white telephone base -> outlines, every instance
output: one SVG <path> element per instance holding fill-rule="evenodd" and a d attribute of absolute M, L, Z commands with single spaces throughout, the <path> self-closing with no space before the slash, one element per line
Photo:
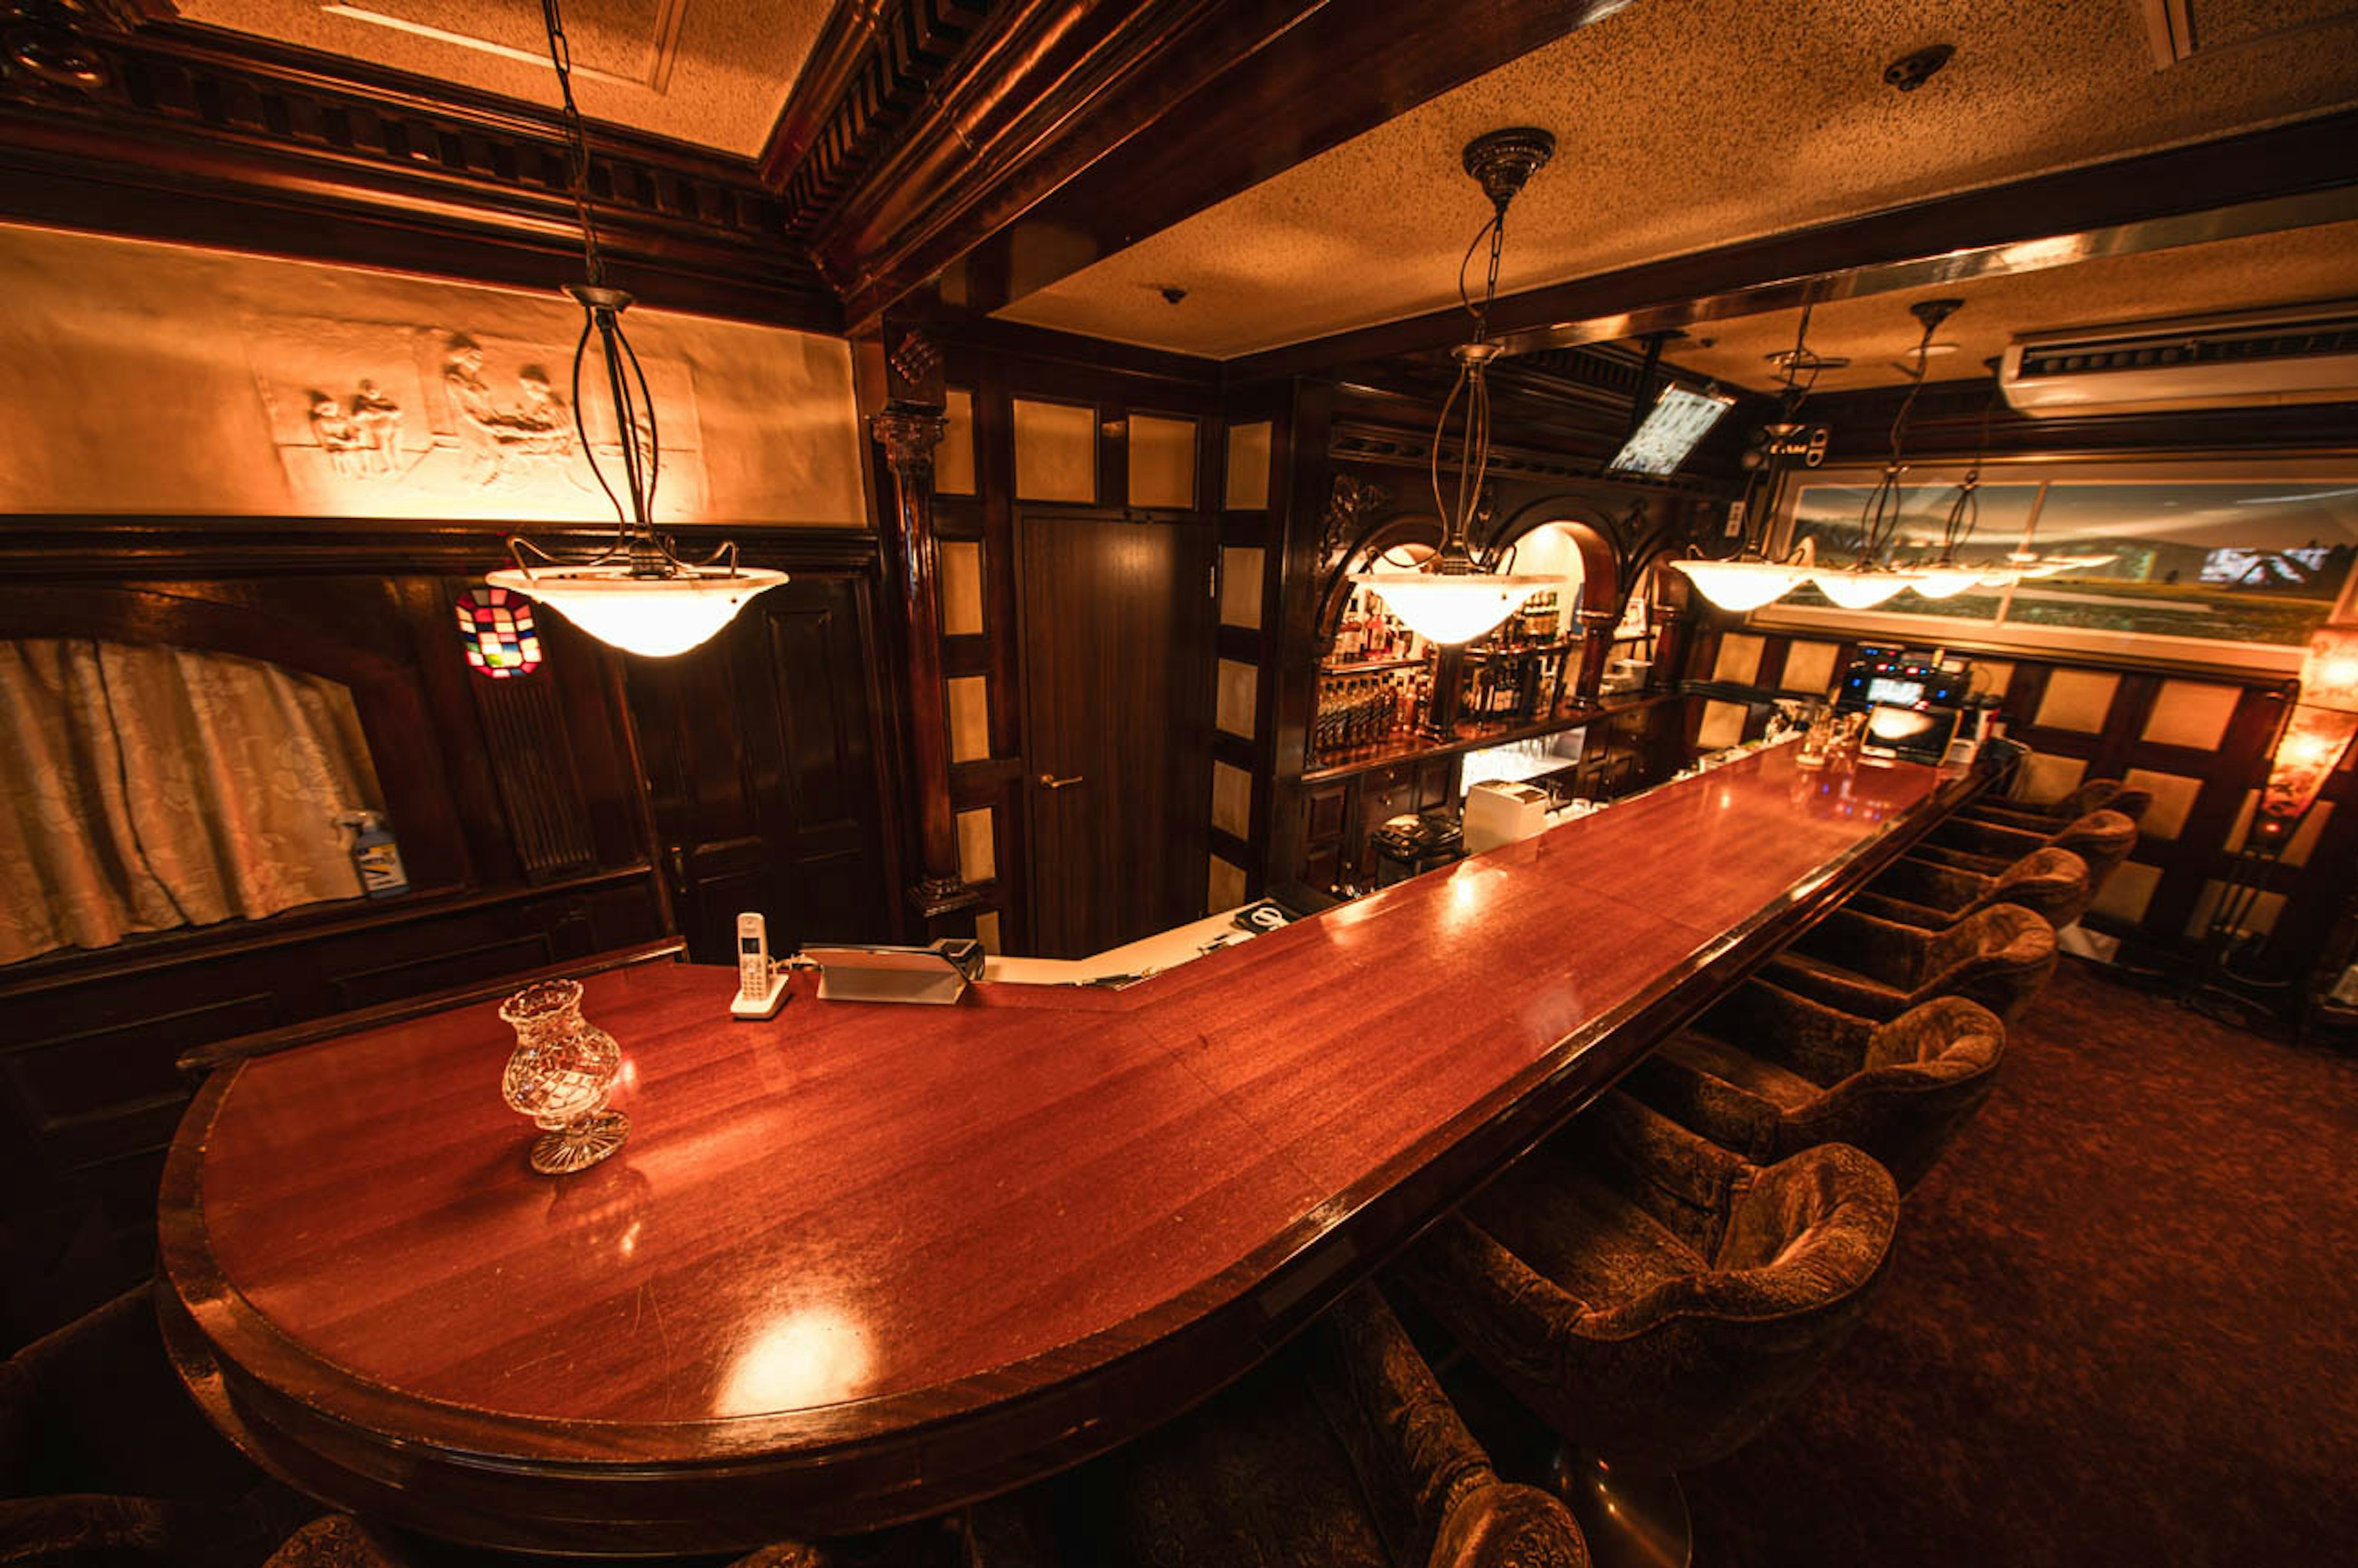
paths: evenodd
<path fill-rule="evenodd" d="M 773 977 L 769 995 L 760 999 L 749 999 L 741 989 L 731 1001 L 730 1011 L 737 1020 L 751 1021 L 772 1018 L 791 998 L 793 993 L 784 974 Z"/>

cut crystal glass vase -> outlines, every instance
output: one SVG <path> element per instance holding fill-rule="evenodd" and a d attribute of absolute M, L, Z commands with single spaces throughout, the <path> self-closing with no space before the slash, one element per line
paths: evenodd
<path fill-rule="evenodd" d="M 569 1173 L 592 1166 L 622 1147 L 631 1128 L 627 1115 L 608 1109 L 608 1098 L 622 1064 L 619 1045 L 610 1034 L 584 1019 L 579 1009 L 584 988 L 575 979 L 541 980 L 506 1000 L 499 1016 L 514 1029 L 518 1042 L 503 1075 L 503 1097 L 512 1109 L 533 1119 L 544 1133 L 532 1146 L 529 1163 L 535 1172 L 551 1174 Z"/>

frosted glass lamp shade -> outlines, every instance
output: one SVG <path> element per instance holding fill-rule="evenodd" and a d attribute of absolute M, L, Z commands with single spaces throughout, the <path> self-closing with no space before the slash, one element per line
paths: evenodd
<path fill-rule="evenodd" d="M 688 572 L 664 578 L 633 577 L 626 566 L 508 569 L 488 573 L 489 584 L 527 596 L 557 611 L 590 634 L 626 652 L 650 656 L 671 656 L 688 651 L 714 636 L 752 597 L 789 580 L 783 571 L 743 568 L 731 572 Z"/>
<path fill-rule="evenodd" d="M 2358 623 L 2330 623 L 2314 633 L 2301 669 L 2299 704 L 2342 713 L 2358 713 Z"/>
<path fill-rule="evenodd" d="M 1827 598 L 1842 609 L 1864 610 L 1881 604 L 1915 582 L 1913 575 L 1892 571 L 1822 570 L 1812 574 L 1815 584 Z"/>
<path fill-rule="evenodd" d="M 1936 565 L 1917 569 L 1909 586 L 1919 595 L 1927 599 L 1942 600 L 1957 596 L 1984 582 L 1984 568 L 1961 567 L 1951 565 Z"/>
<path fill-rule="evenodd" d="M 1561 579 L 1541 576 L 1409 571 L 1352 574 L 1350 581 L 1371 588 L 1411 631 L 1436 644 L 1466 643 L 1495 628 L 1541 589 L 1560 584 Z"/>
<path fill-rule="evenodd" d="M 2260 806 L 2263 827 L 2270 817 L 2287 825 L 2304 816 L 2358 731 L 2358 707 L 2345 711 L 2303 702 L 2296 706 L 2277 742 Z"/>
<path fill-rule="evenodd" d="M 1697 591 L 1716 607 L 1732 611 L 1747 611 L 1765 606 L 1799 585 L 1806 574 L 1792 567 L 1767 561 L 1680 559 L 1667 563 L 1688 577 Z"/>

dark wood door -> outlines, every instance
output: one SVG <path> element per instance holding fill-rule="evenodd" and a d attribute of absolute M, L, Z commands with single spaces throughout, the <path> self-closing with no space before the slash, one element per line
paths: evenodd
<path fill-rule="evenodd" d="M 871 628 L 862 579 L 801 577 L 756 599 L 711 643 L 671 659 L 630 658 L 626 688 L 644 755 L 664 861 L 691 956 L 700 962 L 732 962 L 734 918 L 748 910 L 765 914 L 773 952 L 786 953 L 802 941 L 888 941 L 893 938 Z"/>
<path fill-rule="evenodd" d="M 1158 522 L 1059 514 L 1019 518 L 1031 921 L 1037 955 L 1077 957 L 1135 939 L 1201 914 L 1206 898 L 1214 611 L 1211 596 L 1213 531 L 1207 521 Z"/>

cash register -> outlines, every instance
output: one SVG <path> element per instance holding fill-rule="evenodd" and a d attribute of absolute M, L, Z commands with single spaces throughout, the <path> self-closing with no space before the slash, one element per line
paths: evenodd
<path fill-rule="evenodd" d="M 1978 730 L 1962 727 L 1960 719 L 1970 704 L 1971 665 L 1939 650 L 1913 650 L 1892 646 L 1861 644 L 1836 690 L 1836 709 L 1866 713 L 1866 749 L 1935 764 L 1950 757 L 1952 743 Z"/>

